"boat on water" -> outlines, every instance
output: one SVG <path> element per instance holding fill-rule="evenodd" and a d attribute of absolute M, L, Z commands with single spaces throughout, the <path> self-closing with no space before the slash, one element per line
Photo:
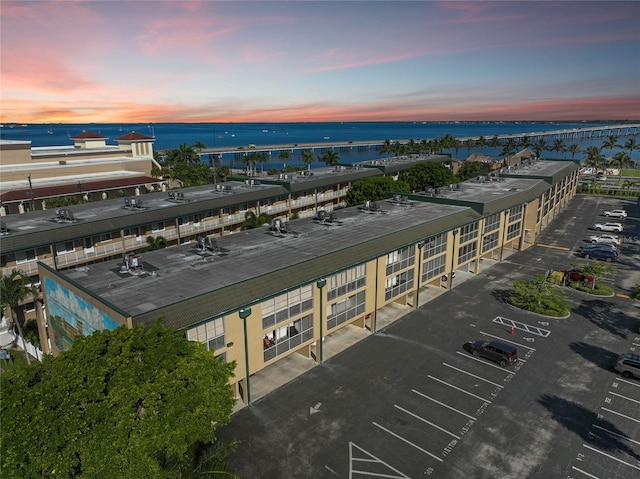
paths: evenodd
<path fill-rule="evenodd" d="M 322 139 L 326 140 L 330 139 L 330 136 L 324 136 L 324 138 Z"/>

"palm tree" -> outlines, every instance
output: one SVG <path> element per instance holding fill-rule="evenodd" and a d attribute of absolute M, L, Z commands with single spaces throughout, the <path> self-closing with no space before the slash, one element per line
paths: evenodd
<path fill-rule="evenodd" d="M 391 142 L 389 139 L 384 140 L 384 141 L 380 150 L 380 154 L 387 154 L 389 155 L 393 154 L 393 150 Z"/>
<path fill-rule="evenodd" d="M 586 156 L 584 163 L 584 166 L 596 168 L 601 168 L 604 158 L 599 147 L 595 146 L 590 146 L 585 150 Z"/>
<path fill-rule="evenodd" d="M 314 158 L 313 151 L 312 149 L 307 149 L 303 151 L 302 158 L 302 162 L 307 165 L 307 169 L 310 171 L 311 164 L 314 162 Z"/>
<path fill-rule="evenodd" d="M 148 236 L 146 239 L 147 245 L 148 243 L 147 251 L 152 251 L 165 248 L 168 243 L 167 239 L 162 236 L 152 237 L 154 236 Z"/>
<path fill-rule="evenodd" d="M 501 141 L 499 137 L 496 134 L 494 137 L 489 140 L 488 145 L 494 149 L 494 157 L 496 157 L 497 148 L 501 145 Z"/>
<path fill-rule="evenodd" d="M 20 322 L 16 315 L 16 309 L 23 300 L 30 296 L 37 297 L 39 293 L 37 289 L 31 285 L 31 281 L 29 277 L 25 275 L 19 270 L 13 269 L 8 277 L 3 275 L 0 284 L 0 310 L 3 311 L 9 307 L 11 318 L 18 329 L 18 333 L 22 339 L 23 347 L 27 363 L 31 364 Z"/>
<path fill-rule="evenodd" d="M 627 166 L 633 167 L 634 163 L 628 153 L 624 151 L 620 151 L 615 154 L 611 160 L 612 164 L 617 164 L 619 168 L 619 176 L 623 175 L 622 174 L 622 169 Z"/>
<path fill-rule="evenodd" d="M 193 147 L 183 143 L 184 144 L 179 145 L 178 149 L 173 149 L 168 151 L 169 161 L 174 162 L 183 162 L 189 165 L 196 165 L 200 163 L 200 159 L 198 155 Z"/>
<path fill-rule="evenodd" d="M 337 153 L 331 148 L 326 152 L 326 154 L 322 156 L 322 161 L 324 161 L 327 166 L 331 166 L 337 164 L 339 161 L 339 157 Z"/>
<path fill-rule="evenodd" d="M 475 144 L 475 142 L 473 139 L 469 138 L 470 139 L 465 140 L 464 145 L 467 149 L 467 157 L 469 157 L 471 148 L 473 148 Z"/>
<path fill-rule="evenodd" d="M 536 153 L 536 157 L 540 158 L 543 152 L 547 150 L 548 149 L 545 138 L 543 137 L 539 137 L 536 142 L 532 145 L 535 153 Z"/>
<path fill-rule="evenodd" d="M 505 161 L 514 154 L 516 146 L 516 144 L 514 138 L 508 137 L 510 138 L 507 138 L 503 146 L 500 156 L 502 156 Z"/>
<path fill-rule="evenodd" d="M 291 154 L 291 151 L 287 150 L 280 150 L 279 154 L 279 158 L 283 163 L 283 170 L 286 169 L 286 161 L 290 158 Z"/>
<path fill-rule="evenodd" d="M 199 155 L 206 147 L 206 144 L 198 140 L 192 146 L 196 151 Z"/>
<path fill-rule="evenodd" d="M 476 147 L 482 149 L 486 147 L 488 143 L 487 144 L 487 140 L 484 136 L 480 136 L 476 141 Z"/>
<path fill-rule="evenodd" d="M 564 143 L 564 140 L 560 138 L 556 138 L 558 139 L 555 139 L 552 148 L 551 146 L 551 151 L 555 151 L 559 153 L 563 153 L 566 151 L 566 147 Z"/>
<path fill-rule="evenodd" d="M 462 146 L 462 142 L 457 138 L 453 138 L 451 141 L 451 147 L 454 149 L 455 153 L 455 157 L 457 160 L 459 150 Z"/>
<path fill-rule="evenodd" d="M 634 137 L 629 139 L 625 142 L 624 147 L 629 152 L 629 156 L 632 157 L 632 154 L 634 150 L 640 150 L 640 145 L 636 142 L 636 138 Z"/>
<path fill-rule="evenodd" d="M 574 160 L 576 154 L 582 151 L 579 145 L 575 143 L 572 143 L 567 149 L 567 151 L 571 153 L 571 157 L 573 161 Z"/>
<path fill-rule="evenodd" d="M 523 148 L 524 149 L 530 148 L 532 145 L 532 141 L 529 135 L 524 135 L 520 140 L 518 143 L 519 147 Z"/>
<path fill-rule="evenodd" d="M 616 148 L 620 148 L 620 146 L 617 142 L 617 137 L 612 134 L 607 136 L 607 138 L 603 143 L 602 148 L 611 150 L 611 152 Z"/>

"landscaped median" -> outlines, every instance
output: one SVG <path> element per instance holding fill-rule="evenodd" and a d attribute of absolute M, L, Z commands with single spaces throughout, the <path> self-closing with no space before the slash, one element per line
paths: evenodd
<path fill-rule="evenodd" d="M 595 262 L 579 262 L 571 265 L 571 269 L 564 269 L 550 272 L 547 276 L 547 281 L 552 284 L 564 286 L 585 293 L 597 296 L 610 297 L 614 296 L 614 289 L 608 284 L 598 281 L 615 277 L 617 270 L 615 266 L 609 263 Z"/>

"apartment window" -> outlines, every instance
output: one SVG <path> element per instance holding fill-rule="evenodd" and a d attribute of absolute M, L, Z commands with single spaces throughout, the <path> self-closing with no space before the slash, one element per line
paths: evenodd
<path fill-rule="evenodd" d="M 327 317 L 327 331 L 331 330 L 339 325 L 364 313 L 366 297 L 365 291 L 361 291 L 343 300 L 330 305 Z"/>
<path fill-rule="evenodd" d="M 263 329 L 267 329 L 274 326 L 313 308 L 313 289 L 311 284 L 309 284 L 293 290 L 261 303 Z"/>
<path fill-rule="evenodd" d="M 152 232 L 157 232 L 164 231 L 165 227 L 165 226 L 164 222 L 157 222 L 152 224 Z"/>
<path fill-rule="evenodd" d="M 328 285 L 327 300 L 331 301 L 341 296 L 343 296 L 364 286 L 366 281 L 366 265 L 361 265 L 340 273 L 328 278 Z"/>
<path fill-rule="evenodd" d="M 509 240 L 513 239 L 519 236 L 520 235 L 521 227 L 521 223 L 515 223 L 511 225 L 509 225 L 507 233 L 507 238 L 505 239 Z"/>
<path fill-rule="evenodd" d="M 425 245 L 423 249 L 423 260 L 446 251 L 447 243 L 447 234 L 442 234 L 430 238 L 425 241 Z"/>
<path fill-rule="evenodd" d="M 499 232 L 497 231 L 495 232 L 490 234 L 483 237 L 482 247 L 482 251 L 483 253 L 490 250 L 494 248 L 498 245 L 499 237 Z"/>
<path fill-rule="evenodd" d="M 478 237 L 478 222 L 474 222 L 476 223 L 468 224 L 460 228 L 460 244 L 465 243 L 469 241 Z"/>
<path fill-rule="evenodd" d="M 74 245 L 72 241 L 66 241 L 68 242 L 63 242 L 55 244 L 55 249 L 57 254 L 65 254 L 70 253 L 74 251 Z"/>
<path fill-rule="evenodd" d="M 387 255 L 387 263 L 386 274 L 389 275 L 407 268 L 415 264 L 415 246 L 410 246 L 392 252 Z"/>
<path fill-rule="evenodd" d="M 309 314 L 299 319 L 275 329 L 267 331 L 263 339 L 264 361 L 268 361 L 312 339 L 313 337 L 313 315 Z"/>
<path fill-rule="evenodd" d="M 136 237 L 140 236 L 140 231 L 138 227 L 134 228 L 128 228 L 123 230 L 123 233 L 125 237 L 132 236 L 136 236 Z"/>
<path fill-rule="evenodd" d="M 35 312 L 36 309 L 35 302 L 30 302 L 23 305 L 23 309 L 24 313 L 31 313 Z"/>
<path fill-rule="evenodd" d="M 501 213 L 498 213 L 491 215 L 485 219 L 483 233 L 485 234 L 493 231 L 499 229 L 500 225 L 500 221 Z"/>
<path fill-rule="evenodd" d="M 519 205 L 514 207 L 509 210 L 509 222 L 514 222 L 522 218 L 523 212 L 523 205 Z"/>
<path fill-rule="evenodd" d="M 16 258 L 16 262 L 17 264 L 21 264 L 32 261 L 36 260 L 37 258 L 35 251 L 36 250 L 30 249 L 32 250 L 28 250 L 17 252 L 15 254 Z"/>
<path fill-rule="evenodd" d="M 86 237 L 83 242 L 84 244 L 84 249 L 90 250 L 93 249 L 94 245 L 94 242 L 92 237 Z"/>
<path fill-rule="evenodd" d="M 224 324 L 224 317 L 219 317 L 200 325 L 195 328 L 189 329 L 187 333 L 187 339 L 200 342 L 205 344 L 208 351 L 221 349 L 226 347 L 225 331 Z"/>
<path fill-rule="evenodd" d="M 385 300 L 389 300 L 400 295 L 413 288 L 414 271 L 413 269 L 406 271 L 386 279 L 385 292 Z"/>
<path fill-rule="evenodd" d="M 178 218 L 178 225 L 181 226 L 189 224 L 189 217 L 187 216 L 182 216 Z"/>
<path fill-rule="evenodd" d="M 440 255 L 424 263 L 423 267 L 422 276 L 422 282 L 427 281 L 441 275 L 445 272 L 446 264 L 446 255 Z"/>
<path fill-rule="evenodd" d="M 461 246 L 459 249 L 458 259 L 458 263 L 461 264 L 466 262 L 476 257 L 477 249 L 477 244 L 478 243 L 474 242 Z"/>
<path fill-rule="evenodd" d="M 101 234 L 100 239 L 101 242 L 111 241 L 112 239 L 112 234 L 110 233 L 103 233 L 105 234 Z"/>

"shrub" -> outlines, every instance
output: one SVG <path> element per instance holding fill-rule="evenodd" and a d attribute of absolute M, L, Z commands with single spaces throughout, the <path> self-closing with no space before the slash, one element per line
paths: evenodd
<path fill-rule="evenodd" d="M 576 281 L 569 284 L 569 287 L 584 292 L 591 294 L 603 296 L 611 296 L 613 293 L 613 287 L 599 283 L 596 283 L 594 288 L 590 282 L 580 282 Z"/>

